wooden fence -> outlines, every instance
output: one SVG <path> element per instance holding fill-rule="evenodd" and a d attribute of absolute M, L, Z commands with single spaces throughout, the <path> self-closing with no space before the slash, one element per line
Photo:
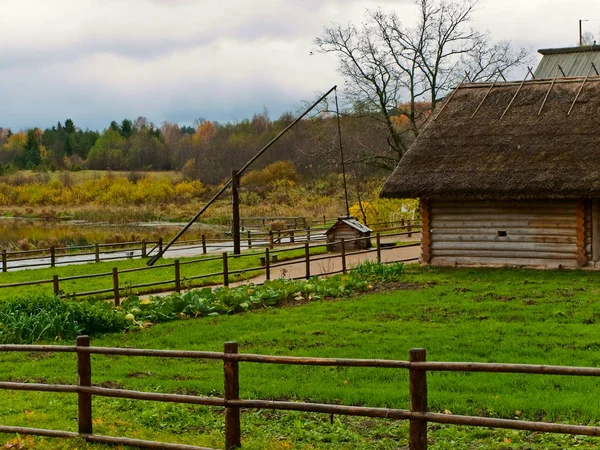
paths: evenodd
<path fill-rule="evenodd" d="M 263 272 L 266 279 L 270 280 L 274 269 L 295 264 L 300 264 L 306 267 L 301 277 L 289 277 L 293 278 L 309 278 L 314 275 L 329 275 L 348 272 L 347 257 L 353 255 L 375 253 L 377 262 L 382 262 L 382 252 L 395 249 L 395 243 L 389 246 L 381 242 L 382 236 L 387 239 L 404 236 L 411 237 L 412 232 L 407 232 L 384 234 L 377 233 L 375 237 L 375 247 L 346 252 L 346 246 L 353 242 L 373 239 L 368 237 L 311 245 L 307 242 L 297 247 L 289 247 L 273 252 L 269 247 L 265 248 L 264 253 L 251 252 L 235 255 L 225 252 L 218 256 L 187 260 L 183 261 L 175 260 L 171 263 L 167 263 L 128 269 L 119 270 L 116 266 L 109 272 L 63 277 L 55 275 L 50 279 L 33 280 L 24 282 L 5 284 L 0 284 L 0 292 L 4 289 L 38 285 L 51 285 L 53 294 L 68 297 L 80 297 L 93 296 L 112 297 L 117 307 L 125 291 L 130 292 L 134 290 L 144 289 L 144 293 L 155 293 L 173 290 L 180 293 L 185 283 L 192 285 L 207 285 L 203 283 L 198 284 L 199 280 L 219 278 L 222 283 L 213 283 L 229 286 L 230 282 L 240 277 L 244 274 L 252 274 L 259 275 Z M 147 283 L 131 284 L 124 285 L 120 280 L 120 275 L 146 271 L 154 271 L 165 268 L 172 268 L 173 278 L 152 281 Z M 68 281 L 87 279 L 94 278 L 108 278 L 113 280 L 110 286 L 92 291 L 78 292 L 64 292 L 61 288 L 61 283 Z M 222 270 L 217 272 L 205 273 L 199 275 L 189 274 L 184 277 L 181 272 L 183 266 L 197 265 L 218 260 L 222 261 Z M 319 274 L 311 272 L 311 263 L 327 260 L 332 261 L 339 258 L 341 262 L 341 270 L 320 271 Z M 234 257 L 237 261 L 241 258 L 256 258 L 260 265 L 238 270 L 230 270 L 230 262 Z M 341 250 L 340 254 L 311 255 L 311 251 L 332 244 L 340 244 Z M 290 261 L 280 261 L 278 255 L 283 252 L 289 252 L 296 250 L 304 250 L 304 257 Z M 419 258 L 408 258 L 404 259 L 395 259 L 394 262 L 406 262 L 415 261 Z M 410 244 L 405 247 L 418 246 L 421 244 Z"/>
<path fill-rule="evenodd" d="M 76 346 L 38 345 L 1 345 L 0 352 L 71 352 L 77 354 L 78 385 L 0 382 L 0 389 L 14 390 L 72 393 L 78 394 L 78 432 L 7 426 L 0 426 L 0 432 L 66 438 L 79 437 L 87 441 L 117 445 L 126 445 L 144 448 L 182 450 L 213 450 L 195 446 L 95 435 L 93 431 L 92 396 L 98 396 L 212 406 L 225 408 L 225 450 L 232 450 L 241 446 L 242 434 L 240 419 L 241 408 L 248 409 L 298 411 L 401 420 L 409 420 L 409 450 L 427 450 L 427 422 L 458 425 L 581 435 L 600 436 L 600 427 L 471 416 L 443 414 L 428 412 L 427 387 L 427 373 L 435 371 L 444 372 L 476 372 L 584 376 L 600 377 L 600 368 L 514 364 L 445 362 L 427 362 L 425 349 L 410 349 L 408 361 L 365 359 L 347 359 L 281 356 L 238 353 L 238 345 L 234 342 L 225 342 L 223 352 L 215 352 L 91 347 L 89 336 L 79 336 Z M 291 365 L 404 369 L 409 371 L 409 387 L 410 409 L 399 409 L 254 399 L 239 399 L 239 366 L 241 362 Z M 91 354 L 119 356 L 144 356 L 148 357 L 210 359 L 223 361 L 224 373 L 224 397 L 212 397 L 159 393 L 97 387 L 92 384 Z"/>
<path fill-rule="evenodd" d="M 150 257 L 155 251 L 162 252 L 163 244 L 163 237 L 155 241 L 149 240 L 134 241 L 118 243 L 97 243 L 89 245 L 65 247 L 53 247 L 41 249 L 16 251 L 1 250 L 1 272 L 6 272 L 10 270 L 26 268 L 52 267 L 74 263 L 107 261 Z M 268 246 L 272 249 L 276 246 L 287 245 L 299 242 L 316 242 L 326 240 L 324 232 L 329 228 L 313 227 L 309 225 L 303 228 L 295 228 L 263 232 L 247 230 L 242 234 L 242 244 L 248 249 Z M 178 241 L 176 245 L 171 247 L 170 251 L 198 249 L 198 253 L 206 254 L 233 245 L 231 238 L 219 239 L 209 239 L 203 234 L 200 239 Z M 393 230 L 405 230 L 409 232 L 419 229 L 419 222 L 403 221 L 396 222 L 385 222 L 372 224 L 372 228 L 381 232 Z"/>

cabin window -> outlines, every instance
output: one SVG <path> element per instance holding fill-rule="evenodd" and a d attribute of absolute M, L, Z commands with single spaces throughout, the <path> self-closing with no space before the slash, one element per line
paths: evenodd
<path fill-rule="evenodd" d="M 497 232 L 497 236 L 500 237 L 505 237 L 507 236 L 507 232 L 504 230 L 498 230 Z"/>

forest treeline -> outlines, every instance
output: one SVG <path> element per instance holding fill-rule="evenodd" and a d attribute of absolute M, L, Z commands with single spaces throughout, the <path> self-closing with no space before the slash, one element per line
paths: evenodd
<path fill-rule="evenodd" d="M 0 170 L 5 173 L 21 169 L 46 170 L 78 170 L 82 169 L 132 171 L 180 170 L 187 179 L 197 179 L 207 183 L 216 183 L 229 176 L 232 169 L 239 169 L 258 151 L 294 120 L 292 113 L 285 113 L 276 120 L 271 120 L 266 110 L 249 119 L 233 123 L 221 123 L 199 120 L 195 126 L 182 126 L 165 121 L 159 128 L 143 117 L 132 120 L 113 121 L 104 131 L 82 130 L 70 119 L 44 130 L 37 128 L 16 132 L 0 127 Z M 293 162 L 301 175 L 310 174 L 316 176 L 340 170 L 341 160 L 336 117 L 327 113 L 322 113 L 300 122 L 267 152 L 256 167 L 263 167 L 275 161 L 284 160 Z M 378 166 L 380 161 L 392 159 L 381 123 L 373 115 L 353 114 L 342 117 L 342 141 L 346 159 L 352 171 L 353 164 L 364 172 L 365 163 Z"/>

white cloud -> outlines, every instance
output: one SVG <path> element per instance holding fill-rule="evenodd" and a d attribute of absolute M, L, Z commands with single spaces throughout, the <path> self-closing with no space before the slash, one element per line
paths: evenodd
<path fill-rule="evenodd" d="M 163 119 L 189 123 L 198 116 L 224 121 L 244 118 L 266 106 L 275 117 L 285 110 L 295 110 L 302 100 L 343 81 L 336 72 L 337 62 L 333 55 L 311 54 L 313 39 L 331 22 L 361 22 L 366 8 L 394 8 L 406 24 L 414 20 L 414 7 L 409 0 L 364 1 L 358 0 L 151 0 L 0 0 L 0 86 L 0 126 L 14 127 L 47 126 L 71 116 L 82 127 L 103 128 L 111 120 L 144 115 L 158 124 Z M 474 26 L 481 30 L 489 29 L 494 40 L 507 39 L 532 48 L 571 45 L 577 42 L 577 19 L 600 18 L 600 5 L 586 0 L 528 0 L 483 0 L 474 17 Z M 583 28 L 598 34 L 600 22 L 585 22 Z"/>

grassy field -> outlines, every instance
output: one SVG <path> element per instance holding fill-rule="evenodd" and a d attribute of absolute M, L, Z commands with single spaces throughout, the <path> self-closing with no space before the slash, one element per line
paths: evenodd
<path fill-rule="evenodd" d="M 429 360 L 509 362 L 588 366 L 600 365 L 600 304 L 596 301 L 600 292 L 600 273 L 584 271 L 551 271 L 418 268 L 410 265 L 398 290 L 237 315 L 167 323 L 140 332 L 105 336 L 94 340 L 92 345 L 205 350 L 221 350 L 224 341 L 238 340 L 241 352 L 307 356 L 406 359 L 409 348 L 426 347 Z M 428 376 L 430 408 L 434 411 L 597 425 L 600 412 L 600 385 L 592 378 L 529 375 L 433 373 Z M 406 370 L 277 366 L 242 363 L 240 385 L 242 398 L 288 399 L 401 408 L 408 408 Z M 406 445 L 407 423 L 336 417 L 296 413 L 244 411 L 241 416 L 245 449 L 396 449 Z M 223 446 L 223 410 L 145 402 L 98 398 L 93 401 L 96 433 L 192 443 L 218 448 Z M 216 362 L 195 362 L 176 359 L 167 363 L 149 358 L 93 357 L 93 379 L 95 384 L 156 392 L 174 392 L 208 395 L 222 395 L 222 365 Z M 430 425 L 430 448 L 437 449 L 539 449 L 595 448 L 600 442 L 593 438 Z M 0 407 L 0 424 L 76 430 L 76 397 L 68 394 L 5 392 Z M 0 380 L 76 383 L 75 355 L 30 355 L 4 354 L 0 360 Z M 97 445 L 37 438 L 26 448 L 105 448 Z"/>
<path fill-rule="evenodd" d="M 39 280 L 52 280 L 53 275 L 59 275 L 59 289 L 66 294 L 88 292 L 105 289 L 109 289 L 113 286 L 112 277 L 112 268 L 117 267 L 119 271 L 137 268 L 146 268 L 147 259 L 132 259 L 128 260 L 109 261 L 76 265 L 58 266 L 53 268 L 31 269 L 6 272 L 0 275 L 0 284 L 9 284 Z M 122 296 L 134 295 L 163 290 L 170 291 L 174 289 L 174 260 L 165 258 L 158 261 L 154 268 L 135 272 L 123 273 L 119 275 L 119 285 L 125 288 L 122 292 Z M 182 264 L 188 261 L 199 261 L 194 263 L 181 265 L 182 288 L 223 284 L 223 276 L 219 275 L 195 280 L 186 280 L 190 277 L 222 272 L 223 268 L 222 258 L 218 253 L 201 257 L 179 258 Z M 240 258 L 229 257 L 228 265 L 230 271 L 261 267 L 260 260 L 265 254 L 264 250 L 244 252 Z M 19 287 L 0 288 L 0 300 L 20 296 L 43 293 L 52 293 L 53 289 L 52 283 Z M 304 249 L 275 251 L 279 261 L 297 258 L 304 256 Z M 229 275 L 230 283 L 250 278 L 262 273 L 262 268 L 240 274 Z M 93 274 L 105 274 L 100 277 L 74 280 L 60 281 L 61 278 Z M 146 288 L 127 288 L 131 286 L 160 281 L 171 281 L 163 285 Z M 311 255 L 326 253 L 326 246 L 311 248 Z M 102 298 L 112 298 L 112 294 L 108 293 L 98 296 Z"/>

